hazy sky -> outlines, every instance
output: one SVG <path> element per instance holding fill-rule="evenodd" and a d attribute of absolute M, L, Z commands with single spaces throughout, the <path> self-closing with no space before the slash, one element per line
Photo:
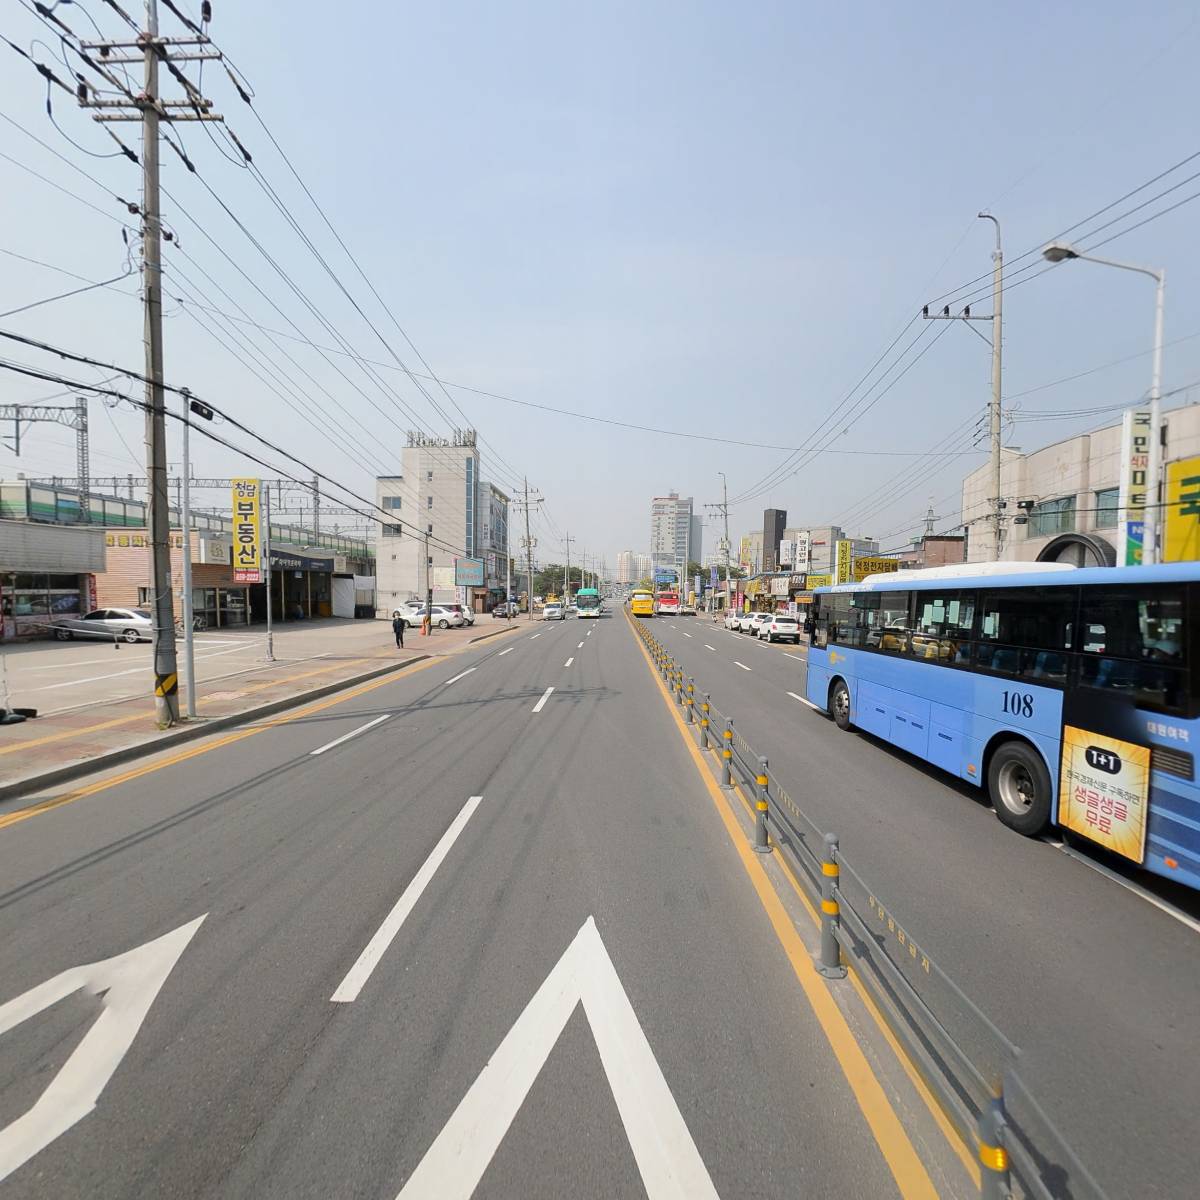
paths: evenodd
<path fill-rule="evenodd" d="M 959 509 L 959 482 L 982 452 L 924 460 L 895 453 L 959 447 L 989 397 L 989 350 L 961 324 L 909 330 L 942 338 L 885 397 L 855 420 L 828 416 L 925 300 L 989 272 L 993 230 L 974 215 L 988 205 L 1002 220 L 1007 258 L 1017 257 L 1199 149 L 1194 80 L 1200 30 L 1193 4 L 822 5 L 798 3 L 398 4 L 264 4 L 216 3 L 212 35 L 256 90 L 255 106 L 421 353 L 444 380 L 538 404 L 712 437 L 794 448 L 838 430 L 828 452 L 733 512 L 733 535 L 760 525 L 764 505 L 786 507 L 794 523 L 840 520 L 897 546 L 930 502 L 948 526 Z M 262 192 L 195 124 L 179 132 L 201 175 L 357 352 L 377 361 L 385 390 L 342 354 L 322 358 L 303 341 L 337 345 L 193 175 L 164 147 L 164 216 L 181 241 L 166 251 L 168 296 L 190 295 L 301 340 L 278 339 L 307 375 L 252 325 L 240 329 L 275 365 L 257 367 L 285 396 L 275 395 L 197 322 L 224 319 L 168 300 L 167 378 L 213 400 L 365 495 L 378 468 L 396 469 L 411 406 L 427 431 L 446 427 Z M 720 499 L 720 470 L 740 496 L 786 457 L 786 452 L 635 432 L 450 390 L 484 439 L 484 474 L 506 484 L 524 472 L 546 498 L 538 556 L 560 558 L 559 531 L 596 555 L 648 549 L 650 497 L 675 488 L 702 503 Z M 1065 264 L 1006 296 L 1005 387 L 1018 415 L 1129 404 L 1147 387 L 1153 311 L 1151 282 L 1083 263 Z M 114 199 L 0 119 L 0 150 L 110 214 L 94 212 L 0 159 L 0 313 L 81 284 L 13 253 L 99 281 L 120 274 L 127 262 Z M 1099 253 L 1168 268 L 1166 389 L 1200 381 L 1200 200 L 1113 242 Z M 123 284 L 3 318 L 0 326 L 139 369 L 142 327 L 134 274 Z M 417 359 L 334 241 L 224 73 L 208 64 L 202 84 L 272 185 L 391 346 L 416 371 Z M 0 110 L 128 200 L 138 198 L 138 170 L 126 160 L 89 158 L 49 123 L 41 78 L 3 45 Z M 140 414 L 92 402 L 93 474 L 137 472 L 142 460 Z M 65 429 L 35 426 L 19 460 L 0 450 L 0 474 L 74 474 L 73 438 Z M 33 15 L 11 0 L 0 12 L 0 32 L 50 63 L 60 47 Z M 1017 420 L 1008 442 L 1030 449 L 1112 419 L 1085 412 L 1059 420 Z M 54 94 L 56 121 L 82 148 L 107 154 L 113 143 L 64 93 Z M 251 463 L 204 444 L 194 451 L 198 473 L 260 473 Z M 57 10 L 74 29 L 87 30 L 87 10 L 112 37 L 122 32 L 110 8 L 88 0 Z M 0 372 L 5 402 L 34 400 L 58 389 Z M 1200 158 L 1087 226 L 1091 229 L 1200 170 Z M 1193 181 L 1094 238 L 1098 239 L 1197 191 Z M 0 357 L 55 368 L 58 362 L 6 342 Z M 1140 356 L 1054 388 L 1029 390 L 1130 356 Z"/>

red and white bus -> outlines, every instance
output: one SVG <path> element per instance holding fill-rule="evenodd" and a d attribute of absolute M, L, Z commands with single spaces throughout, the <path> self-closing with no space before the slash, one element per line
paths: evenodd
<path fill-rule="evenodd" d="M 671 589 L 658 592 L 655 596 L 655 610 L 658 615 L 678 615 L 680 610 L 680 598 L 678 590 Z"/>

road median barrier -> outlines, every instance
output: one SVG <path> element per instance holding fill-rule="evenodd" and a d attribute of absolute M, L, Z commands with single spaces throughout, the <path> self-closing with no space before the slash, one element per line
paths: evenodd
<path fill-rule="evenodd" d="M 843 854 L 836 832 L 820 830 L 780 782 L 765 756 L 758 753 L 729 714 L 719 710 L 705 690 L 699 725 L 699 749 L 719 752 L 721 787 L 740 797 L 753 821 L 752 849 L 761 853 L 779 849 L 781 868 L 819 924 L 819 947 L 814 966 L 831 983 L 848 975 L 906 1059 L 905 1065 L 948 1136 L 954 1135 L 968 1152 L 960 1154 L 985 1200 L 1005 1200 L 1017 1196 L 1041 1200 L 1107 1200 L 1106 1194 L 1026 1087 L 1020 1075 L 1021 1052 L 939 966 Z M 694 695 L 695 681 L 684 670 L 643 621 L 629 622 L 677 703 L 687 703 Z M 708 735 L 713 722 L 723 730 L 719 742 Z M 680 725 L 683 736 L 693 736 L 689 720 Z"/>

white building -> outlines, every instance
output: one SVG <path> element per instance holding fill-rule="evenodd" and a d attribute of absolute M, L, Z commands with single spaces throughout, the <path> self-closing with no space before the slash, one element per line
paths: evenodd
<path fill-rule="evenodd" d="M 697 536 L 697 551 L 699 547 L 698 531 L 694 529 L 693 504 L 692 497 L 681 498 L 675 491 L 664 497 L 657 497 L 652 500 L 651 519 L 650 554 L 652 567 L 677 567 L 681 562 L 685 565 L 694 558 L 692 551 L 693 536 Z"/>
<path fill-rule="evenodd" d="M 1063 561 L 1086 566 L 1127 564 L 1121 506 L 1122 468 L 1129 484 L 1146 488 L 1146 502 L 1153 502 L 1154 482 L 1142 479 L 1148 456 L 1134 443 L 1134 431 L 1119 423 L 1071 438 L 1027 454 L 1005 450 L 1001 466 L 1001 560 Z M 1159 536 L 1160 562 L 1200 559 L 1200 507 L 1193 496 L 1200 484 L 1200 406 L 1186 406 L 1163 414 L 1164 437 L 1161 476 L 1163 490 Z M 961 510 L 967 530 L 967 562 L 994 560 L 993 488 L 990 465 L 985 464 L 964 479 Z"/>
<path fill-rule="evenodd" d="M 377 612 L 386 616 L 409 599 L 423 599 L 431 589 L 434 603 L 461 602 L 479 609 L 502 597 L 507 559 L 507 496 L 493 485 L 481 482 L 475 430 L 460 430 L 450 438 L 434 438 L 411 431 L 402 454 L 402 475 L 376 478 L 376 505 L 395 516 L 395 523 L 382 522 L 376 535 L 377 581 Z M 484 563 L 484 581 L 459 589 L 455 582 L 455 564 L 457 559 L 478 559 Z"/>

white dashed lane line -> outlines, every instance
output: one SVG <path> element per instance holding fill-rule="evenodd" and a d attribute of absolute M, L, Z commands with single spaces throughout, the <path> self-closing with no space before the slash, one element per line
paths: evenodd
<path fill-rule="evenodd" d="M 512 652 L 512 646 L 498 653 L 497 657 L 501 657 L 507 654 Z"/>
<path fill-rule="evenodd" d="M 818 712 L 822 711 L 819 706 L 804 697 L 790 691 L 785 694 Z"/>
<path fill-rule="evenodd" d="M 735 660 L 735 665 L 746 671 L 751 671 L 752 669 L 739 661 Z"/>
<path fill-rule="evenodd" d="M 540 713 L 555 688 L 552 686 L 547 688 L 545 692 L 531 711 L 534 713 Z"/>
<path fill-rule="evenodd" d="M 705 648 L 711 651 L 715 651 L 716 648 L 710 645 L 706 644 L 705 643 Z"/>
<path fill-rule="evenodd" d="M 573 656 L 569 658 L 564 664 L 564 668 L 571 666 L 574 660 Z"/>
<path fill-rule="evenodd" d="M 391 714 L 384 714 L 324 745 L 310 752 L 310 756 L 318 756 L 335 747 L 340 745 L 388 719 Z"/>
<path fill-rule="evenodd" d="M 686 632 L 683 632 L 683 636 L 688 638 L 692 638 L 693 635 L 690 634 Z"/>

